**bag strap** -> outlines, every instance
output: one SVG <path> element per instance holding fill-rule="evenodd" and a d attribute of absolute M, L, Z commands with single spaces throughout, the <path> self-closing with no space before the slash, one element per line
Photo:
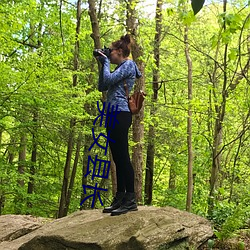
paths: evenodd
<path fill-rule="evenodd" d="M 129 99 L 129 94 L 128 87 L 125 79 L 124 83 L 124 87 L 127 99 Z"/>

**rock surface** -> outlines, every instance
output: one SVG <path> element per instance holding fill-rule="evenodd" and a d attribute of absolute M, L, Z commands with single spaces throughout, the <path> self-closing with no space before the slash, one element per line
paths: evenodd
<path fill-rule="evenodd" d="M 39 224 L 30 225 L 30 232 L 20 237 L 9 237 L 12 226 L 9 231 L 3 234 L 5 236 L 1 237 L 0 250 L 73 250 L 77 249 L 86 250 L 138 250 L 189 249 L 189 247 L 196 249 L 204 242 L 212 236 L 213 232 L 210 223 L 205 219 L 199 216 L 183 211 L 178 210 L 171 207 L 166 207 L 160 208 L 154 207 L 138 206 L 139 210 L 135 212 L 130 212 L 126 214 L 118 216 L 112 216 L 102 213 L 102 209 L 86 210 L 76 212 L 66 217 L 55 220 L 42 226 Z M 0 235 L 2 235 L 2 216 L 0 216 Z M 13 224 L 10 216 L 10 224 Z"/>
<path fill-rule="evenodd" d="M 30 215 L 4 215 L 0 216 L 0 243 L 3 241 L 11 241 L 20 237 L 37 229 L 43 225 L 48 219 L 36 217 L 34 217 Z"/>

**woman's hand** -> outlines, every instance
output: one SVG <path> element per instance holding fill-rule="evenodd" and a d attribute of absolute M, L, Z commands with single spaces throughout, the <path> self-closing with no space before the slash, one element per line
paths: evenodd
<path fill-rule="evenodd" d="M 97 52 L 101 55 L 96 57 L 98 61 L 102 64 L 104 64 L 104 63 L 107 58 L 107 56 L 101 52 L 99 51 Z"/>

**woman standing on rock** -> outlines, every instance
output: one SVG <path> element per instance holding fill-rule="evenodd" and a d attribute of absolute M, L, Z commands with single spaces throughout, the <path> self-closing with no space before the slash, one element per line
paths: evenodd
<path fill-rule="evenodd" d="M 110 132 L 110 138 L 116 142 L 109 141 L 109 144 L 116 167 L 117 187 L 117 191 L 110 206 L 104 208 L 103 213 L 111 213 L 112 216 L 126 213 L 130 211 L 138 211 L 134 190 L 134 171 L 130 159 L 128 147 L 128 131 L 132 122 L 132 115 L 129 108 L 125 90 L 124 87 L 124 83 L 126 83 L 129 93 L 134 85 L 135 78 L 141 77 L 141 74 L 135 62 L 129 59 L 131 39 L 129 35 L 125 35 L 118 40 L 112 43 L 109 49 L 110 53 L 110 59 L 105 55 L 101 53 L 96 59 L 102 64 L 99 77 L 98 90 L 100 91 L 104 91 L 108 90 L 107 95 L 107 104 L 110 103 L 110 107 L 118 105 L 118 110 L 119 112 L 116 117 L 119 123 L 115 124 L 114 128 L 107 123 L 106 132 Z M 110 63 L 118 65 L 113 72 L 110 72 Z"/>

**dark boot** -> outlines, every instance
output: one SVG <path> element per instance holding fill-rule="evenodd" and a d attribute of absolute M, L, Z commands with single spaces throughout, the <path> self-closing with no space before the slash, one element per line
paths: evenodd
<path fill-rule="evenodd" d="M 121 205 L 120 207 L 116 209 L 111 212 L 111 216 L 120 215 L 120 214 L 124 214 L 130 211 L 136 211 L 138 210 L 136 202 L 135 193 L 133 192 L 126 192 Z"/>
<path fill-rule="evenodd" d="M 105 207 L 103 210 L 103 213 L 109 213 L 118 208 L 119 208 L 122 202 L 123 197 L 124 199 L 125 192 L 116 192 L 116 193 L 115 197 L 114 197 L 112 202 L 110 206 L 109 207 Z"/>

